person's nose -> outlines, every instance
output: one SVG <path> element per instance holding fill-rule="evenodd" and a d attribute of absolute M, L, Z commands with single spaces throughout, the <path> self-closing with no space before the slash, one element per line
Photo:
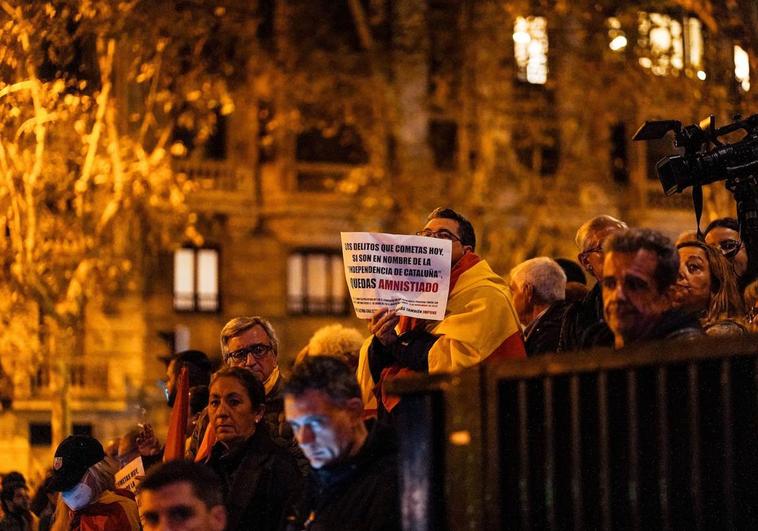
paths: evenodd
<path fill-rule="evenodd" d="M 227 418 L 229 417 L 229 411 L 228 404 L 223 400 L 222 400 L 219 405 L 216 416 L 218 417 Z"/>
<path fill-rule="evenodd" d="M 625 299 L 624 286 L 622 281 L 618 281 L 613 289 L 608 293 L 610 300 L 618 302 L 619 301 L 624 301 Z"/>
<path fill-rule="evenodd" d="M 298 429 L 295 435 L 297 439 L 299 445 L 304 445 L 314 442 L 315 438 L 313 431 L 310 427 L 306 425 Z"/>
<path fill-rule="evenodd" d="M 251 353 L 248 353 L 244 364 L 245 367 L 251 368 L 257 365 L 258 365 L 258 361 L 256 357 Z"/>

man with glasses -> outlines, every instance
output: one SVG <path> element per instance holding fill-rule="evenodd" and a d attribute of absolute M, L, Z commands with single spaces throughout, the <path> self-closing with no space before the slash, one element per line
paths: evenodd
<path fill-rule="evenodd" d="M 308 470 L 308 463 L 298 446 L 284 416 L 283 378 L 280 373 L 278 365 L 278 356 L 279 340 L 273 327 L 269 321 L 259 316 L 237 317 L 227 322 L 220 334 L 221 350 L 224 364 L 229 367 L 241 367 L 251 371 L 263 385 L 265 392 L 265 408 L 264 419 L 273 440 L 291 451 L 305 475 Z M 212 430 L 206 430 L 207 420 L 198 421 L 190 447 L 190 454 L 197 462 L 205 457 L 212 444 L 210 440 Z"/>
<path fill-rule="evenodd" d="M 730 261 L 739 280 L 742 281 L 740 285 L 744 287 L 744 277 L 748 267 L 748 257 L 747 250 L 740 237 L 738 223 L 736 219 L 729 217 L 717 219 L 711 222 L 704 231 L 705 243 L 717 247 L 726 258 Z"/>
<path fill-rule="evenodd" d="M 475 254 L 476 239 L 473 227 L 466 218 L 449 208 L 438 208 L 428 216 L 426 225 L 417 235 L 450 240 L 452 244 L 450 285 L 445 318 L 441 321 L 430 321 L 398 316 L 394 309 L 387 308 L 376 311 L 368 325 L 371 336 L 362 347 L 357 373 L 367 411 L 377 408 L 381 414 L 391 412 L 398 402 L 397 397 L 384 394 L 384 383 L 403 374 L 417 372 L 428 373 L 451 372 L 466 368 L 486 360 L 525 357 L 524 343 L 509 291 L 503 279 L 492 271 L 487 262 Z M 373 396 L 381 398 L 378 403 Z"/>
<path fill-rule="evenodd" d="M 613 337 L 603 318 L 603 303 L 600 282 L 602 278 L 604 257 L 603 246 L 604 241 L 613 235 L 626 231 L 628 227 L 626 223 L 608 215 L 601 215 L 590 219 L 580 226 L 575 237 L 575 243 L 580 250 L 578 260 L 584 269 L 596 280 L 596 284 L 581 301 L 572 304 L 565 313 L 562 321 L 558 347 L 558 351 L 569 351 L 585 349 L 595 346 L 610 346 L 613 342 Z"/>

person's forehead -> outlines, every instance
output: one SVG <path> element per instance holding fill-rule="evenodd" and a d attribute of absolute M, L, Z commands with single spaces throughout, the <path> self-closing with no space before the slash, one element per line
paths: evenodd
<path fill-rule="evenodd" d="M 255 344 L 263 344 L 270 345 L 271 343 L 267 333 L 262 326 L 256 324 L 252 327 L 229 339 L 228 344 L 231 350 L 233 350 Z"/>
<path fill-rule="evenodd" d="M 739 240 L 739 233 L 736 231 L 727 227 L 715 227 L 706 235 L 705 239 L 707 243 L 718 243 L 726 239 L 734 239 Z"/>
<path fill-rule="evenodd" d="M 459 229 L 459 225 L 457 221 L 452 219 L 444 218 L 435 218 L 428 221 L 424 227 L 424 229 L 428 229 L 435 232 L 440 230 L 445 229 L 454 234 L 458 236 Z"/>
<path fill-rule="evenodd" d="M 680 262 L 683 262 L 689 259 L 698 259 L 704 261 L 708 260 L 704 250 L 697 247 L 690 246 L 686 246 L 679 249 Z"/>
<path fill-rule="evenodd" d="M 648 279 L 653 277 L 658 261 L 657 255 L 652 251 L 645 249 L 641 249 L 637 251 L 629 253 L 623 252 L 611 252 L 606 255 L 603 271 L 605 276 L 622 277 L 628 275 L 632 275 Z"/>
<path fill-rule="evenodd" d="M 245 389 L 243 385 L 236 377 L 223 376 L 216 379 L 212 384 L 209 391 L 211 395 L 226 396 L 235 393 L 245 396 Z"/>
<path fill-rule="evenodd" d="M 140 503 L 144 506 L 167 508 L 184 505 L 195 505 L 202 502 L 197 497 L 191 484 L 187 481 L 179 481 L 161 487 L 155 490 L 147 490 L 140 493 Z"/>
<path fill-rule="evenodd" d="M 285 394 L 285 408 L 288 412 L 287 417 L 293 416 L 294 417 L 317 416 L 323 416 L 330 417 L 337 413 L 339 409 L 331 398 L 325 393 L 319 390 L 309 389 L 304 393 L 297 396 L 290 394 Z"/>
<path fill-rule="evenodd" d="M 598 230 L 588 232 L 584 242 L 584 248 L 585 250 L 589 248 L 596 247 L 600 245 L 610 236 L 621 231 L 617 228 L 613 227 L 605 227 Z"/>

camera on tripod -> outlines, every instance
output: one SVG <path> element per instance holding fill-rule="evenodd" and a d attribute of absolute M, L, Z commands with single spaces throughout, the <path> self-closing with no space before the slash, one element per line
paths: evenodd
<path fill-rule="evenodd" d="M 646 121 L 634 135 L 632 139 L 646 141 L 663 138 L 668 132 L 673 131 L 675 135 L 674 145 L 684 150 L 683 154 L 664 157 L 656 163 L 657 174 L 666 195 L 679 193 L 691 186 L 693 190 L 693 199 L 698 233 L 703 204 L 702 186 L 719 181 L 725 181 L 725 185 L 735 198 L 741 237 L 748 251 L 748 277 L 755 278 L 758 274 L 758 113 L 745 119 L 736 116 L 734 123 L 718 128 L 713 115 L 699 123 L 683 127 L 681 122 L 674 120 Z M 745 136 L 732 144 L 722 142 L 721 137 L 740 130 L 744 131 Z"/>
<path fill-rule="evenodd" d="M 663 138 L 670 130 L 675 132 L 674 146 L 684 149 L 684 154 L 664 157 L 656 165 L 656 169 L 665 194 L 670 195 L 681 192 L 689 186 L 707 184 L 723 180 L 727 181 L 727 188 L 731 190 L 740 180 L 753 179 L 758 175 L 758 113 L 743 120 L 738 120 L 721 128 L 716 128 L 715 119 L 713 115 L 697 124 L 682 127 L 682 123 L 676 120 L 646 121 L 635 134 L 633 139 L 646 141 Z M 741 140 L 732 144 L 724 144 L 719 138 L 738 130 L 744 130 L 746 134 Z"/>

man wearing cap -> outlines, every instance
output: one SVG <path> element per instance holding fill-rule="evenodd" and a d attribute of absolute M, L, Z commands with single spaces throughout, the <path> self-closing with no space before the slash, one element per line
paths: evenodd
<path fill-rule="evenodd" d="M 66 438 L 58 447 L 55 453 L 53 464 L 53 473 L 49 486 L 50 491 L 60 491 L 63 505 L 59 502 L 52 528 L 86 531 L 136 531 L 140 529 L 137 506 L 131 493 L 114 487 L 114 475 L 118 468 L 118 461 L 105 455 L 102 445 L 93 437 L 73 435 Z"/>
<path fill-rule="evenodd" d="M 38 528 L 38 519 L 30 510 L 30 499 L 29 490 L 23 475 L 17 472 L 10 472 L 2 479 L 2 489 L 0 492 L 0 500 L 4 516 L 0 523 L 0 531 L 36 531 Z"/>

